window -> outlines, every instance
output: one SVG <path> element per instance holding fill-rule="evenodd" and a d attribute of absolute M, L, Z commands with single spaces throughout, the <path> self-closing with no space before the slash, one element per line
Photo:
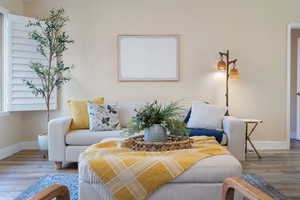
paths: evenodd
<path fill-rule="evenodd" d="M 32 92 L 25 84 L 23 80 L 30 80 L 36 84 L 40 84 L 39 78 L 33 73 L 29 67 L 32 62 L 39 62 L 44 63 L 47 61 L 36 51 L 37 47 L 36 42 L 28 38 L 29 29 L 25 26 L 31 18 L 9 14 L 8 12 L 0 8 L 0 85 L 0 112 L 7 111 L 23 111 L 46 110 L 46 106 L 44 100 L 41 96 L 35 97 Z M 56 91 L 51 100 L 51 109 L 56 109 L 57 102 Z"/>
<path fill-rule="evenodd" d="M 4 67 L 3 56 L 4 58 L 3 50 L 4 52 L 4 39 L 3 41 L 4 35 L 4 28 L 3 15 L 1 12 L 0 17 L 0 112 L 6 111 L 5 110 L 5 105 L 4 107 L 5 98 L 3 94 L 4 94 L 4 84 L 5 86 L 4 77 L 5 79 L 4 72 L 5 72 Z"/>

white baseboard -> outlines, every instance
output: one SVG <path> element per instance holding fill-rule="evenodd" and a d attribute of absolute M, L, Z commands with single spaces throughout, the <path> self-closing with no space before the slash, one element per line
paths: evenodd
<path fill-rule="evenodd" d="M 253 141 L 255 148 L 259 150 L 288 150 L 289 148 L 289 143 L 286 141 Z M 251 146 L 248 142 L 248 148 L 251 149 L 253 148 Z"/>
<path fill-rule="evenodd" d="M 21 149 L 26 150 L 34 150 L 39 149 L 38 142 L 36 141 L 25 141 L 27 142 L 23 142 L 21 143 L 23 148 Z"/>
<path fill-rule="evenodd" d="M 8 146 L 0 149 L 0 160 L 10 156 L 22 150 L 34 149 L 38 149 L 38 146 L 37 141 L 25 141 L 27 142 L 23 142 Z"/>
<path fill-rule="evenodd" d="M 20 143 L 18 144 L 11 145 L 7 147 L 5 147 L 0 149 L 0 160 L 5 158 L 17 152 L 22 150 Z"/>

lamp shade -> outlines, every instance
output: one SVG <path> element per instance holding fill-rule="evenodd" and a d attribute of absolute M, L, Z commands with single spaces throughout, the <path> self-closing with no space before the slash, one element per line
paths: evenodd
<path fill-rule="evenodd" d="M 240 74 L 238 70 L 234 67 L 234 68 L 231 69 L 229 75 L 230 78 L 239 78 L 240 76 Z"/>
<path fill-rule="evenodd" d="M 222 60 L 220 60 L 217 65 L 217 70 L 220 71 L 226 71 L 227 70 L 227 66 L 225 62 Z"/>

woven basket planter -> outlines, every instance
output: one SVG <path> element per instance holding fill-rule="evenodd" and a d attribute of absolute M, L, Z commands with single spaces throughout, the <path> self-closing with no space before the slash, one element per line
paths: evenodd
<path fill-rule="evenodd" d="M 144 142 L 144 135 L 139 135 L 141 136 L 136 136 L 128 139 L 127 141 L 129 145 L 129 149 L 130 148 L 135 151 L 148 151 L 155 152 L 164 151 L 168 151 L 184 149 L 188 149 L 192 148 L 192 140 L 189 138 L 182 140 L 182 138 L 177 136 L 169 135 L 168 138 L 167 142 Z"/>

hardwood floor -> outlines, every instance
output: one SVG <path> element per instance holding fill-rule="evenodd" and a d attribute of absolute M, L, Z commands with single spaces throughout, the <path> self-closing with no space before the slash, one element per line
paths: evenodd
<path fill-rule="evenodd" d="M 281 151 L 263 151 L 261 152 L 263 159 L 259 160 L 254 153 L 249 153 L 246 161 L 242 163 L 244 168 L 244 173 L 254 173 L 261 176 L 276 188 L 293 200 L 300 199 L 300 142 L 292 141 L 291 150 Z M 77 173 L 77 168 L 76 164 L 64 165 L 64 170 L 56 170 L 53 163 L 41 158 L 39 151 L 29 150 L 26 151 L 21 151 L 10 157 L 0 161 L 0 200 L 12 200 L 15 198 L 28 187 L 36 182 L 41 177 L 48 174 L 63 173 Z"/>
<path fill-rule="evenodd" d="M 71 165 L 67 166 L 65 165 L 63 170 L 56 170 L 54 163 L 48 161 L 42 158 L 39 151 L 33 150 L 28 150 L 24 151 L 21 151 L 10 157 L 0 161 L 0 200 L 12 200 L 16 198 L 19 194 L 25 190 L 31 185 L 38 181 L 40 177 L 48 174 L 65 173 L 77 173 L 76 165 Z"/>
<path fill-rule="evenodd" d="M 295 141 L 295 140 L 291 142 L 291 149 L 282 151 L 262 151 L 262 155 L 263 159 L 259 160 L 254 153 L 249 153 L 246 161 L 242 163 L 243 165 L 244 173 L 254 173 L 261 176 L 268 182 L 273 186 L 284 194 L 290 199 L 295 200 L 300 200 L 300 141 Z"/>

